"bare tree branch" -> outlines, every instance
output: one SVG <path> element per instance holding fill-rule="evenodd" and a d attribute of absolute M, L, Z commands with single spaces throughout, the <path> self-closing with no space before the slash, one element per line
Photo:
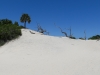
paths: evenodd
<path fill-rule="evenodd" d="M 61 33 L 62 33 L 67 37 L 68 37 L 66 32 L 65 32 L 59 27 L 55 25 L 55 22 L 54 24 L 55 26 L 60 29 Z"/>
<path fill-rule="evenodd" d="M 84 29 L 84 40 L 86 40 L 86 31 Z"/>
<path fill-rule="evenodd" d="M 50 33 L 45 30 L 37 23 L 37 31 L 44 34 L 46 33 L 48 36 L 49 34 Z"/>
<path fill-rule="evenodd" d="M 36 34 L 34 32 L 30 31 L 31 34 Z"/>
<path fill-rule="evenodd" d="M 72 37 L 72 32 L 71 25 L 69 29 L 66 29 L 70 31 L 70 33 L 69 37 Z"/>

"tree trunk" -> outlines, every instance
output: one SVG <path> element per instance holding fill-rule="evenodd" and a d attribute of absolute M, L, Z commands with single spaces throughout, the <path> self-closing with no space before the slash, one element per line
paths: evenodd
<path fill-rule="evenodd" d="M 26 29 L 26 22 L 25 20 L 24 26 Z"/>
<path fill-rule="evenodd" d="M 72 37 L 71 28 L 70 26 L 70 37 Z"/>
<path fill-rule="evenodd" d="M 85 34 L 84 40 L 86 40 L 86 32 L 84 30 L 84 36 Z"/>

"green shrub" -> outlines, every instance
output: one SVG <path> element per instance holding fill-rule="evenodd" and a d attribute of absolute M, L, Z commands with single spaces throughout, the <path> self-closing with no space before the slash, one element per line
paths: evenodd
<path fill-rule="evenodd" d="M 0 40 L 0 46 L 4 45 L 6 43 L 2 40 Z"/>
<path fill-rule="evenodd" d="M 75 37 L 71 36 L 72 37 L 68 37 L 72 39 L 77 39 Z"/>
<path fill-rule="evenodd" d="M 12 40 L 22 35 L 21 30 L 22 29 L 18 26 L 13 24 L 7 24 L 5 25 L 0 25 L 0 45 L 2 45 L 8 41 Z"/>
<path fill-rule="evenodd" d="M 20 27 L 19 25 L 20 29 L 27 29 L 25 27 L 21 25 Z"/>
<path fill-rule="evenodd" d="M 13 24 L 11 20 L 7 19 L 1 19 L 0 21 L 0 25 L 12 24 Z"/>
<path fill-rule="evenodd" d="M 95 40 L 100 39 L 100 35 L 97 35 L 93 36 L 87 39 L 91 40 Z"/>
<path fill-rule="evenodd" d="M 85 40 L 85 39 L 81 37 L 78 39 L 84 40 Z"/>

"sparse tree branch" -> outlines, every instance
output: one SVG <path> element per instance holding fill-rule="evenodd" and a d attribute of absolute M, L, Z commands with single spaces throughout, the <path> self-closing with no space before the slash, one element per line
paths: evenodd
<path fill-rule="evenodd" d="M 30 31 L 31 34 L 36 34 L 34 32 Z"/>
<path fill-rule="evenodd" d="M 66 29 L 70 31 L 70 33 L 69 37 L 72 37 L 72 31 L 71 27 L 68 29 Z"/>
<path fill-rule="evenodd" d="M 55 25 L 55 22 L 54 24 L 55 26 L 60 29 L 61 33 L 62 33 L 67 37 L 68 37 L 66 32 L 65 32 L 59 27 Z"/>
<path fill-rule="evenodd" d="M 37 31 L 44 34 L 46 33 L 48 36 L 49 34 L 50 33 L 45 30 L 37 23 Z"/>
<path fill-rule="evenodd" d="M 86 40 L 86 31 L 84 29 L 84 40 Z"/>

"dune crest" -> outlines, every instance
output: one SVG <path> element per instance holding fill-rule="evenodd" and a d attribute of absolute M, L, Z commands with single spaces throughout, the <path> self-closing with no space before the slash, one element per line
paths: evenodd
<path fill-rule="evenodd" d="M 64 37 L 57 37 L 45 35 L 43 35 L 35 31 L 28 29 L 22 29 L 22 36 L 17 39 L 10 42 L 1 47 L 0 48 L 0 75 L 100 75 L 100 42 L 95 40 L 94 41 L 90 40 L 84 41 L 86 40 L 71 39 Z M 36 34 L 31 34 L 34 33 Z M 31 32 L 33 33 L 30 33 Z"/>

